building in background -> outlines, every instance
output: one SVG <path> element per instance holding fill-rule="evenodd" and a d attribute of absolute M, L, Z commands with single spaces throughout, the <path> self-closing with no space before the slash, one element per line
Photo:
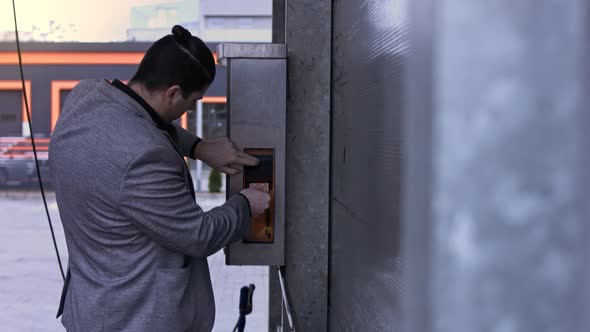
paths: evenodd
<path fill-rule="evenodd" d="M 172 27 L 176 24 L 182 25 L 194 35 L 198 36 L 211 45 L 216 45 L 222 42 L 270 42 L 272 37 L 272 0 L 224 0 L 187 0 L 178 2 L 139 6 L 131 8 L 130 25 L 127 35 L 129 41 L 154 41 L 169 33 Z M 201 132 L 204 138 L 214 138 L 226 135 L 226 111 L 224 103 L 203 103 L 201 128 L 197 129 L 196 112 L 188 111 L 188 129 Z M 223 81 L 226 76 L 218 74 L 217 81 Z"/>
<path fill-rule="evenodd" d="M 180 24 L 204 40 L 213 52 L 220 42 L 271 42 L 272 26 L 272 0 L 226 1 L 188 0 L 179 1 L 131 7 L 127 32 L 127 42 L 107 43 L 73 43 L 55 42 L 64 39 L 73 39 L 78 26 L 49 20 L 47 26 L 38 23 L 29 30 L 21 30 L 20 35 L 22 41 L 25 76 L 25 89 L 27 93 L 33 125 L 33 131 L 38 138 L 48 140 L 69 91 L 82 79 L 130 79 L 143 55 L 152 42 L 169 33 L 174 24 Z M 22 159 L 30 163 L 32 156 L 32 148 L 26 138 L 31 134 L 26 118 L 23 89 L 18 69 L 18 60 L 14 43 L 14 31 L 0 31 L 0 161 Z M 206 139 L 226 136 L 226 76 L 224 67 L 218 67 L 216 79 L 203 100 L 194 110 L 189 110 L 180 122 L 184 127 Z M 198 164 L 191 160 L 190 165 L 197 168 L 196 188 L 205 189 L 209 166 Z M 5 167 L 0 164 L 0 183 L 12 180 L 12 174 L 1 170 Z M 41 159 L 47 159 L 46 147 L 42 146 L 40 152 Z M 27 172 L 19 177 L 31 179 Z"/>
<path fill-rule="evenodd" d="M 117 78 L 125 81 L 131 78 L 150 43 L 137 42 L 117 43 L 32 43 L 21 43 L 25 78 L 25 89 L 28 99 L 34 135 L 44 143 L 38 146 L 39 159 L 46 160 L 48 139 L 56 123 L 67 95 L 81 79 L 112 79 Z M 33 166 L 33 151 L 29 141 L 26 137 L 30 136 L 27 120 L 22 84 L 18 66 L 18 57 L 12 42 L 0 42 L 0 185 L 10 182 L 35 182 L 29 172 Z M 201 102 L 203 114 L 202 137 L 207 138 L 225 135 L 225 107 L 226 99 L 225 68 L 217 65 L 217 78 L 212 84 Z M 179 121 L 182 126 L 193 132 L 197 132 L 195 110 L 189 110 Z M 215 49 L 216 44 L 207 44 L 211 51 Z M 207 176 L 208 166 L 203 166 L 204 176 Z"/>
<path fill-rule="evenodd" d="M 154 41 L 169 33 L 172 27 L 177 24 L 182 25 L 194 34 L 199 35 L 199 0 L 186 0 L 178 2 L 139 6 L 131 8 L 130 27 L 127 31 L 127 39 L 130 41 Z"/>
<path fill-rule="evenodd" d="M 29 29 L 19 29 L 19 40 L 22 42 L 48 42 L 46 41 L 61 42 L 68 41 L 74 39 L 74 34 L 78 31 L 78 27 L 73 24 L 62 24 L 53 20 L 48 20 L 47 23 L 39 23 L 34 25 Z M 14 42 L 16 39 L 14 30 L 5 30 L 0 32 L 0 42 Z"/>
<path fill-rule="evenodd" d="M 218 44 L 224 42 L 271 42 L 272 36 L 272 0 L 227 0 L 223 1 L 215 0 L 200 0 L 199 13 L 199 36 L 204 40 L 212 44 Z M 227 135 L 226 123 L 227 117 L 225 103 L 209 103 L 202 105 L 202 129 L 195 128 L 195 131 L 202 131 L 203 138 L 215 138 Z M 196 113 L 189 112 L 188 116 L 189 130 L 192 124 L 198 124 Z M 216 80 L 225 80 L 225 75 L 218 75 Z M 206 164 L 203 169 L 208 170 Z"/>
<path fill-rule="evenodd" d="M 272 38 L 272 0 L 251 0 L 247 1 L 239 0 L 228 0 L 224 1 L 212 0 L 200 0 L 200 15 L 199 19 L 201 36 L 206 41 L 229 42 L 270 42 Z"/>
<path fill-rule="evenodd" d="M 131 9 L 130 26 L 127 32 L 127 40 L 132 41 L 153 41 L 170 32 L 172 26 L 176 24 L 182 25 L 194 34 L 209 42 L 270 42 L 272 34 L 272 0 L 228 0 L 224 1 L 214 0 L 186 0 L 177 2 L 138 6 Z"/>

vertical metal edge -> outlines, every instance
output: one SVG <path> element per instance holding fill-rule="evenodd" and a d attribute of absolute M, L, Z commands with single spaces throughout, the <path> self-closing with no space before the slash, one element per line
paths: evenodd
<path fill-rule="evenodd" d="M 269 289 L 269 303 L 268 326 L 269 332 L 276 332 L 276 327 L 280 325 L 282 321 L 282 313 L 281 288 L 275 270 L 278 267 L 270 266 L 268 275 Z M 286 0 L 273 0 L 272 33 L 272 43 L 286 43 Z M 282 255 L 282 265 L 284 265 L 285 257 L 285 244 L 284 246 L 285 236 L 284 231 L 286 222 L 285 218 L 286 206 L 285 197 L 283 197 L 283 221 L 284 225 L 282 237 L 283 242 Z M 287 124 L 285 119 L 285 133 L 283 150 L 286 157 L 286 136 Z M 283 162 L 283 174 L 286 174 L 286 166 Z M 286 120 L 286 106 L 283 112 L 283 116 Z M 287 96 L 287 87 L 285 87 L 285 96 Z M 286 68 L 288 59 L 285 59 L 285 64 Z M 286 75 L 285 79 L 287 79 L 287 71 L 285 70 Z M 283 187 L 286 185 L 283 182 Z"/>
<path fill-rule="evenodd" d="M 590 174 L 588 170 L 590 167 L 590 154 L 587 149 L 590 141 L 590 131 L 587 130 L 590 123 L 590 112 L 588 112 L 588 105 L 590 105 L 590 98 L 587 92 L 590 90 L 590 65 L 588 62 L 590 55 L 590 47 L 587 42 L 590 37 L 590 3 L 584 0 L 580 0 L 579 3 L 581 7 L 580 14 L 580 22 L 583 22 L 583 30 L 578 41 L 579 49 L 577 61 L 578 61 L 578 67 L 583 69 L 579 71 L 580 79 L 579 77 L 580 85 L 578 94 L 577 117 L 577 130 L 580 149 L 577 154 L 578 158 L 576 168 L 578 182 L 575 205 L 581 210 L 578 217 L 586 221 L 590 220 L 590 205 L 587 204 L 588 190 L 590 187 Z M 590 248 L 590 246 L 587 241 L 578 248 L 580 254 L 578 264 L 583 267 L 580 276 L 576 279 L 581 283 L 582 295 L 578 304 L 574 306 L 576 309 L 577 326 L 576 331 L 588 331 L 590 328 L 590 315 L 588 315 L 590 308 L 590 268 L 590 256 L 586 254 Z M 590 234 L 590 223 L 584 222 L 584 237 L 587 238 Z"/>
<path fill-rule="evenodd" d="M 281 256 L 278 265 L 283 266 L 285 265 L 285 244 L 286 236 L 285 234 L 287 225 L 286 224 L 286 194 L 287 190 L 286 185 L 286 162 L 287 150 L 286 137 L 287 127 L 286 114 L 287 92 L 287 59 L 281 60 L 283 69 L 285 86 L 283 91 L 285 103 L 281 113 L 281 121 L 283 125 L 283 130 L 281 140 L 282 155 L 280 159 L 280 172 L 283 176 L 281 177 L 282 195 L 280 200 L 281 222 L 281 227 L 279 237 L 281 248 Z"/>
<path fill-rule="evenodd" d="M 409 15 L 410 27 L 409 31 L 410 55 L 406 72 L 407 89 L 403 125 L 403 152 L 406 157 L 403 164 L 402 205 L 402 255 L 403 259 L 402 324 L 402 331 L 432 332 L 430 277 L 431 271 L 432 209 L 432 152 L 434 94 L 433 73 L 435 69 L 433 63 L 435 14 L 435 2 L 431 0 L 418 0 L 409 2 Z"/>
<path fill-rule="evenodd" d="M 286 19 L 285 21 L 286 15 L 286 0 L 273 0 L 272 7 L 272 42 L 275 43 L 281 43 L 281 44 L 285 43 L 285 33 L 286 31 L 285 27 Z"/>
<path fill-rule="evenodd" d="M 231 90 L 231 61 L 227 61 L 223 64 L 226 68 L 226 97 L 226 137 L 231 138 Z M 226 175 L 226 201 L 230 198 L 231 194 L 230 189 L 230 175 Z M 225 260 L 225 265 L 230 265 L 230 258 L 231 252 L 228 245 L 224 248 Z M 219 44 L 217 50 L 220 51 L 224 44 Z"/>

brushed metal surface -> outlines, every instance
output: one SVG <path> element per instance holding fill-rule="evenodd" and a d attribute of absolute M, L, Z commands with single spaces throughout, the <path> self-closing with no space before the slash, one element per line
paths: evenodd
<path fill-rule="evenodd" d="M 285 59 L 287 55 L 287 49 L 285 44 L 278 44 L 262 43 L 258 44 L 254 43 L 225 43 L 217 45 L 217 54 L 219 62 L 224 65 L 226 64 L 226 60 L 232 58 L 266 59 Z"/>
<path fill-rule="evenodd" d="M 405 81 L 404 72 L 408 46 L 405 1 L 395 0 L 369 0 L 365 1 L 336 1 L 333 8 L 332 107 L 332 197 L 330 275 L 330 331 L 399 331 L 401 279 L 400 234 L 402 140 L 401 129 Z"/>
<path fill-rule="evenodd" d="M 231 265 L 284 265 L 285 213 L 285 169 L 286 87 L 286 59 L 254 59 L 230 58 L 227 69 L 228 75 L 228 137 L 237 144 L 239 149 L 274 149 L 275 161 L 274 198 L 275 220 L 275 237 L 273 243 L 246 243 L 239 241 L 226 248 L 226 264 Z M 243 173 L 228 177 L 228 197 L 240 192 L 244 188 Z"/>
<path fill-rule="evenodd" d="M 412 1 L 408 6 L 409 26 L 409 37 L 412 49 L 407 63 L 406 76 L 407 83 L 405 94 L 403 127 L 404 140 L 403 144 L 404 156 L 403 166 L 404 176 L 402 187 L 402 252 L 404 257 L 402 309 L 402 331 L 411 331 L 430 332 L 432 328 L 432 314 L 431 310 L 432 290 L 429 286 L 431 280 L 432 226 L 428 221 L 432 216 L 431 206 L 432 178 L 432 126 L 433 106 L 435 97 L 433 93 L 433 67 L 435 30 L 434 29 L 435 6 L 437 0 Z"/>

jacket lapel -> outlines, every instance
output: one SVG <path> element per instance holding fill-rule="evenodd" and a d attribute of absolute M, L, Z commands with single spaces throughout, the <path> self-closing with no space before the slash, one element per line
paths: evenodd
<path fill-rule="evenodd" d="M 103 80 L 97 83 L 97 90 L 117 103 L 134 112 L 151 123 L 164 135 L 171 144 L 174 149 L 181 157 L 186 171 L 185 180 L 188 184 L 193 199 L 196 199 L 192 177 L 188 168 L 184 160 L 184 157 L 178 145 L 175 137 L 171 135 L 177 136 L 174 131 L 174 127 L 170 126 L 170 131 L 166 130 L 168 128 L 164 128 L 157 123 L 144 107 L 126 93 L 114 86 L 110 82 Z"/>

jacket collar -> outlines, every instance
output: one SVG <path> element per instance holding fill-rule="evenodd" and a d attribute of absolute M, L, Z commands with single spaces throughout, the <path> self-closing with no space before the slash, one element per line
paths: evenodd
<path fill-rule="evenodd" d="M 113 86 L 126 94 L 140 105 L 142 106 L 145 111 L 149 114 L 155 124 L 161 129 L 169 132 L 173 129 L 173 125 L 164 121 L 151 106 L 143 98 L 127 85 L 117 79 L 116 79 L 111 82 Z"/>
<path fill-rule="evenodd" d="M 98 83 L 97 88 L 102 94 L 110 98 L 117 103 L 125 107 L 134 111 L 151 122 L 160 129 L 172 135 L 175 135 L 175 129 L 173 125 L 165 122 L 149 104 L 139 95 L 124 83 L 117 79 L 114 79 L 112 83 L 105 80 Z"/>

